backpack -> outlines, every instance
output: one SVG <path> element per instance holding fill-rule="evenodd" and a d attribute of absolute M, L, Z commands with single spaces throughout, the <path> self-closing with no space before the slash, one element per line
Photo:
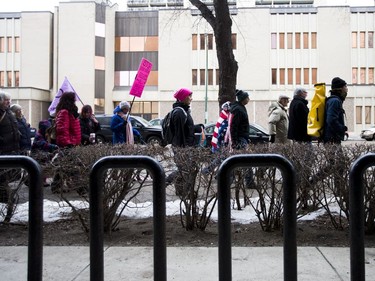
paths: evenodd
<path fill-rule="evenodd" d="M 314 85 L 315 93 L 311 102 L 311 109 L 308 114 L 307 133 L 309 136 L 316 137 L 320 140 L 323 136 L 325 111 L 326 95 L 325 96 L 326 90 L 325 83 L 319 83 Z"/>
<path fill-rule="evenodd" d="M 173 138 L 174 134 L 174 124 L 171 122 L 173 114 L 174 113 L 176 109 L 180 109 L 185 115 L 186 119 L 185 118 L 185 123 L 187 119 L 187 114 L 183 108 L 181 107 L 175 107 L 169 112 L 167 114 L 161 122 L 162 131 L 162 135 L 163 139 L 162 142 L 162 146 L 165 146 L 172 143 Z"/>

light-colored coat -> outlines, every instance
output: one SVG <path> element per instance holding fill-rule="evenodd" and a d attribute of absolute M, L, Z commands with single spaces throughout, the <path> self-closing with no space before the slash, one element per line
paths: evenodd
<path fill-rule="evenodd" d="M 275 135 L 275 143 L 288 143 L 290 142 L 287 137 L 289 122 L 289 118 L 287 113 L 287 109 L 281 104 L 278 102 L 272 102 L 268 110 L 268 114 L 269 118 L 268 120 L 269 128 L 269 134 L 271 135 Z"/>

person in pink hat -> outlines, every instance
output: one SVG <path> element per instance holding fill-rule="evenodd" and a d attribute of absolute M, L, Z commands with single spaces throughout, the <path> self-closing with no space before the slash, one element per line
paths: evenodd
<path fill-rule="evenodd" d="M 186 88 L 182 88 L 174 93 L 174 97 L 176 101 L 173 105 L 173 112 L 171 122 L 173 125 L 174 136 L 172 142 L 172 147 L 180 147 L 195 146 L 195 139 L 194 134 L 195 130 L 193 118 L 191 117 L 190 110 L 190 105 L 192 101 L 192 91 Z"/>

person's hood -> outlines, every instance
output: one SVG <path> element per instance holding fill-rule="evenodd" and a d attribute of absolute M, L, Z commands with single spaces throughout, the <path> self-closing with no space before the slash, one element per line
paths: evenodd
<path fill-rule="evenodd" d="M 114 110 L 113 113 L 116 114 L 122 110 L 120 108 L 119 105 L 117 105 Z"/>
<path fill-rule="evenodd" d="M 268 112 L 269 114 L 276 109 L 280 107 L 280 106 L 278 102 L 271 102 L 270 107 L 269 105 Z"/>

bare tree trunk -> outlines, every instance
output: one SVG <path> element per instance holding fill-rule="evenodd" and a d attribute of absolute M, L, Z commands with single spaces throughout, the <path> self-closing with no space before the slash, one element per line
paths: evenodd
<path fill-rule="evenodd" d="M 218 95 L 219 107 L 226 101 L 235 101 L 235 94 L 238 66 L 233 53 L 232 38 L 232 21 L 230 16 L 228 4 L 227 0 L 214 0 L 214 6 L 215 16 L 207 6 L 199 0 L 190 0 L 191 3 L 199 9 L 204 19 L 206 19 L 213 29 L 216 43 L 217 56 L 219 65 L 219 93 Z"/>

